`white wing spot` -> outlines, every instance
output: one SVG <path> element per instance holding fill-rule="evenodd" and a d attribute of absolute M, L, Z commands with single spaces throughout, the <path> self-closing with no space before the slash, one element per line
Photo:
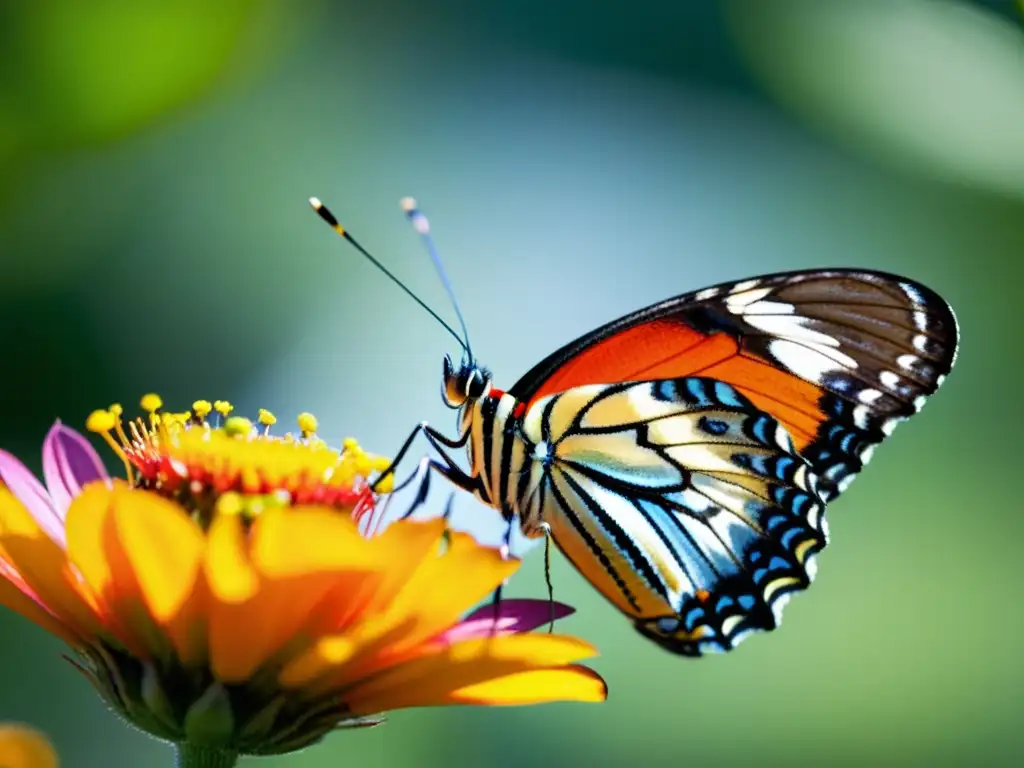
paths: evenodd
<path fill-rule="evenodd" d="M 912 342 L 915 349 L 922 352 L 926 352 L 928 343 L 928 337 L 922 334 L 919 334 L 914 337 Z"/>
<path fill-rule="evenodd" d="M 900 381 L 900 377 L 894 372 L 885 370 L 880 373 L 879 378 L 882 384 L 888 389 L 895 390 L 899 387 Z"/>
<path fill-rule="evenodd" d="M 900 287 L 915 305 L 924 305 L 925 303 L 923 296 L 916 287 L 908 283 L 900 283 Z"/>
<path fill-rule="evenodd" d="M 882 423 L 880 428 L 883 434 L 889 437 L 902 419 L 898 418 L 890 418 Z"/>
<path fill-rule="evenodd" d="M 916 364 L 920 359 L 915 355 L 909 354 L 905 354 L 897 357 L 897 362 L 900 367 L 906 370 L 912 370 Z"/>
<path fill-rule="evenodd" d="M 760 283 L 760 279 L 750 279 L 752 280 L 743 281 L 738 283 L 732 288 L 731 293 L 738 293 L 746 291 L 756 287 Z M 764 289 L 764 293 L 763 295 L 768 293 L 770 289 Z"/>
<path fill-rule="evenodd" d="M 704 301 L 713 298 L 719 294 L 719 288 L 707 288 L 699 291 L 695 294 L 695 299 L 699 301 Z"/>
<path fill-rule="evenodd" d="M 865 404 L 855 406 L 852 413 L 853 421 L 856 427 L 860 429 L 865 430 L 869 428 L 869 417 L 871 413 L 870 409 Z"/>
<path fill-rule="evenodd" d="M 846 367 L 832 358 L 807 346 L 788 339 L 774 339 L 769 344 L 770 352 L 777 360 L 791 371 L 804 378 L 816 384 L 822 384 L 827 374 L 839 371 L 845 371 Z M 851 367 L 856 367 L 856 361 L 840 352 L 836 351 L 834 355 L 846 358 L 849 362 Z"/>
<path fill-rule="evenodd" d="M 882 397 L 882 392 L 875 389 L 863 389 L 858 394 L 858 398 L 861 403 L 868 404 L 873 403 Z"/>
<path fill-rule="evenodd" d="M 742 293 L 731 294 L 725 297 L 725 302 L 729 311 L 735 314 L 743 314 L 747 306 L 761 300 L 771 292 L 768 288 L 753 290 L 748 290 Z"/>

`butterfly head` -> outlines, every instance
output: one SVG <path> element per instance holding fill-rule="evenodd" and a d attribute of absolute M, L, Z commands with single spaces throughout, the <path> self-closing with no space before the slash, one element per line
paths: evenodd
<path fill-rule="evenodd" d="M 477 365 L 472 359 L 465 357 L 456 368 L 451 357 L 446 355 L 444 362 L 444 367 L 442 393 L 443 400 L 450 408 L 457 409 L 462 407 L 468 402 L 478 400 L 486 396 L 491 391 L 491 375 L 489 371 Z"/>

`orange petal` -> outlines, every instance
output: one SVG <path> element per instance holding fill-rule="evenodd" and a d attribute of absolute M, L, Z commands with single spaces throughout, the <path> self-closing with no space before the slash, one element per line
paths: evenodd
<path fill-rule="evenodd" d="M 50 743 L 40 732 L 26 726 L 15 724 L 2 724 L 0 728 L 0 765 L 4 768 L 58 768 L 59 763 L 57 755 Z"/>
<path fill-rule="evenodd" d="M 241 518 L 233 515 L 221 515 L 215 518 L 208 532 L 204 571 L 211 598 L 208 608 L 208 637 L 211 665 L 217 679 L 227 682 L 241 681 L 248 678 L 261 659 L 256 657 L 260 640 L 252 635 L 251 618 L 251 602 L 259 589 L 259 577 L 249 561 Z M 250 603 L 250 611 L 245 610 Z"/>
<path fill-rule="evenodd" d="M 366 541 L 347 538 L 354 529 L 335 513 L 302 509 L 294 521 L 290 519 L 295 510 L 269 510 L 256 520 L 250 532 L 252 551 L 248 549 L 239 519 L 230 516 L 216 519 L 210 531 L 206 571 L 211 590 L 210 621 L 211 662 L 219 680 L 238 683 L 251 677 L 260 666 L 277 653 L 301 653 L 309 641 L 306 626 L 329 590 L 350 591 L 357 588 L 366 573 L 349 569 L 353 563 L 364 569 L 369 566 Z M 314 555 L 303 570 L 303 553 L 312 547 Z M 330 552 L 331 543 L 340 546 L 338 552 Z"/>
<path fill-rule="evenodd" d="M 379 649 L 400 640 L 406 631 L 406 626 L 394 623 L 390 617 L 377 616 L 361 623 L 356 627 L 340 634 L 319 638 L 312 646 L 285 664 L 278 676 L 278 682 L 281 687 L 289 689 L 303 689 L 306 694 L 314 697 L 327 690 L 336 689 L 371 674 L 379 665 L 376 659 L 371 659 L 373 666 L 365 663 L 367 659 L 374 656 Z"/>
<path fill-rule="evenodd" d="M 523 672 L 463 687 L 436 701 L 423 701 L 405 706 L 416 706 L 462 704 L 497 706 L 510 706 L 560 701 L 601 702 L 607 700 L 607 684 L 596 672 L 586 666 L 571 665 L 566 667 Z"/>
<path fill-rule="evenodd" d="M 71 573 L 64 553 L 39 526 L 25 507 L 6 488 L 0 488 L 0 544 L 27 585 L 59 620 L 84 639 L 101 633 L 102 627 L 94 611 L 86 599 L 86 589 L 77 583 L 76 577 Z"/>
<path fill-rule="evenodd" d="M 424 521 L 404 521 L 392 524 L 383 534 L 370 540 L 375 561 L 381 570 L 376 574 L 363 580 L 357 587 L 349 590 L 333 590 L 325 598 L 316 623 L 309 628 L 313 636 L 335 633 L 350 626 L 362 617 L 377 615 L 391 603 L 426 557 L 434 555 L 442 539 L 445 521 L 438 519 Z"/>
<path fill-rule="evenodd" d="M 498 550 L 481 546 L 468 534 L 457 532 L 452 534 L 447 550 L 441 556 L 425 559 L 385 611 L 399 621 L 411 620 L 409 631 L 401 641 L 389 649 L 389 654 L 399 654 L 420 644 L 452 626 L 468 609 L 493 592 L 496 587 L 517 570 L 520 561 L 503 559 Z"/>
<path fill-rule="evenodd" d="M 338 697 L 356 714 L 370 714 L 427 702 L 439 702 L 461 689 L 523 672 L 566 665 L 598 654 L 594 647 L 576 638 L 558 635 L 515 635 L 465 641 L 390 668 L 346 690 L 338 691 Z"/>
<path fill-rule="evenodd" d="M 112 488 L 100 483 L 91 485 L 72 501 L 66 520 L 67 556 L 80 574 L 88 591 L 94 598 L 106 631 L 133 653 L 144 658 L 167 651 L 166 644 L 146 611 L 135 575 L 118 540 L 113 518 L 115 500 L 120 493 L 146 493 L 129 490 L 123 482 Z"/>
<path fill-rule="evenodd" d="M 78 637 L 72 630 L 64 625 L 37 602 L 26 594 L 15 584 L 5 578 L 0 577 L 0 604 L 17 613 L 59 638 L 73 648 L 81 648 L 84 644 L 83 639 Z"/>
<path fill-rule="evenodd" d="M 350 657 L 339 661 L 315 645 L 282 671 L 279 681 L 285 688 L 303 687 L 314 693 L 337 688 L 402 661 L 404 656 L 414 652 L 425 642 L 451 626 L 470 607 L 488 594 L 518 567 L 518 561 L 504 560 L 496 549 L 482 547 L 468 534 L 454 533 L 445 554 L 436 554 L 442 547 L 441 539 L 418 534 L 419 555 L 425 554 L 411 575 L 404 563 L 394 562 L 405 580 L 403 584 L 388 583 L 382 591 L 391 597 L 390 603 L 382 603 L 376 594 L 361 612 L 362 620 L 339 634 L 324 639 L 329 645 L 337 641 L 353 649 Z M 434 532 L 424 527 L 423 533 Z"/>
<path fill-rule="evenodd" d="M 317 571 L 364 570 L 378 570 L 380 566 L 376 559 L 373 544 L 363 537 L 350 517 L 325 508 L 299 506 L 288 510 L 269 510 L 257 520 L 252 532 L 252 559 L 261 572 L 271 577 L 283 577 L 308 574 Z"/>
<path fill-rule="evenodd" d="M 119 545 L 133 572 L 141 596 L 151 617 L 169 635 L 180 659 L 187 665 L 198 663 L 204 652 L 204 638 L 202 632 L 203 593 L 200 572 L 205 546 L 205 538 L 198 524 L 187 515 L 180 506 L 153 494 L 137 491 L 123 490 L 115 493 L 114 522 Z"/>

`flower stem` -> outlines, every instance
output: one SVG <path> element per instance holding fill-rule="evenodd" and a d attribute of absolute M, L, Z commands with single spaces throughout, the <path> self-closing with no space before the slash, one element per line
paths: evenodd
<path fill-rule="evenodd" d="M 237 762 L 239 754 L 235 751 L 185 743 L 175 744 L 177 768 L 233 768 Z"/>

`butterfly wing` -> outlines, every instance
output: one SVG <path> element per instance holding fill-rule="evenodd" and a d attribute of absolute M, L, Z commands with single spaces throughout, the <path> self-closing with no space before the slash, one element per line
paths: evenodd
<path fill-rule="evenodd" d="M 540 398 L 526 411 L 521 428 L 537 460 L 520 480 L 524 519 L 546 521 L 558 548 L 597 589 L 633 620 L 639 631 L 672 652 L 692 656 L 731 649 L 751 631 L 774 629 L 790 594 L 811 584 L 815 554 L 825 546 L 827 535 L 816 475 L 798 453 L 787 430 L 729 384 L 708 378 L 692 377 L 631 384 L 581 386 Z"/>
<path fill-rule="evenodd" d="M 956 319 L 949 305 L 930 289 L 905 278 L 874 271 L 828 269 L 777 274 L 708 288 L 658 303 L 606 325 L 556 351 L 528 372 L 508 393 L 531 406 L 545 396 L 579 386 L 699 376 L 725 381 L 761 410 L 774 417 L 790 432 L 795 446 L 819 478 L 819 494 L 826 502 L 838 496 L 866 463 L 875 447 L 902 421 L 915 414 L 948 374 L 955 360 L 958 336 Z"/>

